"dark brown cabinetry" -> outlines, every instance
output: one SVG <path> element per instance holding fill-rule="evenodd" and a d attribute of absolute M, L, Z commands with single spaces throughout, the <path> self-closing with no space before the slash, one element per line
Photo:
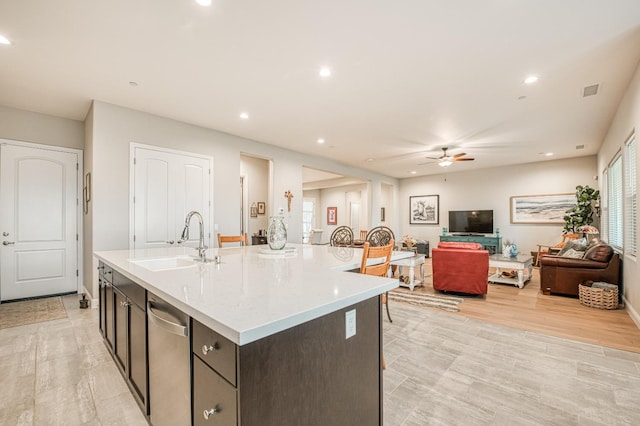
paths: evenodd
<path fill-rule="evenodd" d="M 146 291 L 142 287 L 105 265 L 101 263 L 99 268 L 100 324 L 103 335 L 115 361 L 125 378 L 134 396 L 144 412 L 148 414 L 147 369 L 147 335 L 146 312 Z"/>
<path fill-rule="evenodd" d="M 381 322 L 380 299 L 375 297 L 347 308 L 242 346 L 238 346 L 194 320 L 192 324 L 193 332 L 193 413 L 194 425 L 214 424 L 256 426 L 375 424 L 382 425 L 382 390 L 381 353 L 371 348 L 380 348 L 381 336 Z M 345 339 L 345 313 L 351 310 L 357 311 L 358 330 L 355 336 Z M 232 417 L 230 412 L 235 408 L 237 414 Z"/>

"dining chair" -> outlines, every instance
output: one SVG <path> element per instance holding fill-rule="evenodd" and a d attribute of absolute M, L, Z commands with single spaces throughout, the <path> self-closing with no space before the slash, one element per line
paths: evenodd
<path fill-rule="evenodd" d="M 219 233 L 217 234 L 218 242 L 218 247 L 222 247 L 223 242 L 224 243 L 240 243 L 241 246 L 248 246 L 248 234 L 246 233 L 242 235 L 224 236 Z"/>
<path fill-rule="evenodd" d="M 360 269 L 360 273 L 368 275 L 386 277 L 390 266 L 391 254 L 394 247 L 394 241 L 393 238 L 387 246 L 371 246 L 369 242 L 364 243 L 362 259 Z M 387 315 L 390 322 L 392 322 L 389 310 L 388 299 L 388 292 L 386 292 L 381 296 L 382 302 L 386 308 Z M 385 260 L 381 263 L 370 265 L 367 264 L 369 259 L 383 259 Z M 381 361 L 383 370 L 386 369 L 386 361 L 383 354 Z"/>
<path fill-rule="evenodd" d="M 387 276 L 389 270 L 391 257 L 395 242 L 392 238 L 386 246 L 373 246 L 368 242 L 364 243 L 362 259 L 360 269 L 360 273 L 375 276 L 379 276 L 383 277 Z M 388 291 L 382 297 L 382 303 L 386 305 L 386 310 L 389 321 L 392 322 L 388 305 Z M 369 259 L 385 259 L 380 263 L 367 265 Z"/>
<path fill-rule="evenodd" d="M 390 243 L 388 241 L 395 241 L 395 237 L 393 231 L 389 228 L 385 226 L 379 226 L 372 229 L 367 233 L 366 237 L 366 241 L 369 242 L 371 246 L 384 246 Z"/>
<path fill-rule="evenodd" d="M 351 228 L 347 226 L 338 226 L 332 233 L 329 240 L 331 246 L 345 247 L 353 245 L 353 232 Z"/>

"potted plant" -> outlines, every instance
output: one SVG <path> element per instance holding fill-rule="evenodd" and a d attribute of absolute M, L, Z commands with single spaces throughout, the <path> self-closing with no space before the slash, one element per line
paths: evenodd
<path fill-rule="evenodd" d="M 587 225 L 591 225 L 593 221 L 593 203 L 599 199 L 599 191 L 588 186 L 577 185 L 576 188 L 576 197 L 577 201 L 576 206 L 566 211 L 567 214 L 564 217 L 565 225 L 563 231 L 565 233 L 573 233 L 577 232 L 577 228 Z"/>

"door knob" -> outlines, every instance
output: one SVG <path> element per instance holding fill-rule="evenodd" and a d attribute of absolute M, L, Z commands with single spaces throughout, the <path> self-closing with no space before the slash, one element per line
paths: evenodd
<path fill-rule="evenodd" d="M 6 241 L 6 240 L 1 243 L 5 246 L 16 244 L 14 243 L 16 242 L 10 241 Z"/>
<path fill-rule="evenodd" d="M 171 245 L 175 244 L 174 243 L 174 240 L 170 240 L 168 241 L 165 242 Z"/>

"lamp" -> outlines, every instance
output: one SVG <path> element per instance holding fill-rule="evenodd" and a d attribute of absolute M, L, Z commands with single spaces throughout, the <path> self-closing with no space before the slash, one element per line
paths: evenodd
<path fill-rule="evenodd" d="M 439 162 L 439 166 L 443 167 L 447 167 L 451 165 L 452 163 L 452 161 L 448 159 L 444 159 L 444 160 Z"/>
<path fill-rule="evenodd" d="M 590 241 L 593 237 L 590 236 L 598 235 L 599 234 L 599 230 L 594 226 L 590 225 L 584 225 L 577 228 L 576 231 L 584 234 L 588 241 Z"/>

